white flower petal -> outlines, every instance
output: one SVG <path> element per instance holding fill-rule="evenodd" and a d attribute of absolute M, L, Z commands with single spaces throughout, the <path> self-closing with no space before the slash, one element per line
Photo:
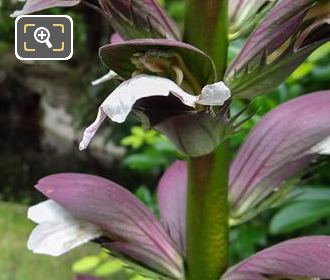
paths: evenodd
<path fill-rule="evenodd" d="M 87 148 L 87 147 L 91 141 L 97 131 L 107 116 L 104 111 L 100 108 L 99 108 L 97 117 L 95 121 L 88 127 L 84 131 L 82 140 L 79 145 L 79 150 L 81 151 Z"/>
<path fill-rule="evenodd" d="M 134 105 L 139 99 L 154 96 L 167 96 L 171 93 L 181 100 L 182 103 L 190 107 L 195 107 L 195 102 L 198 98 L 198 97 L 191 95 L 183 90 L 171 80 L 161 77 L 146 75 L 139 75 L 124 82 L 113 91 L 100 106 L 97 118 L 84 132 L 83 138 L 79 146 L 80 150 L 85 149 L 88 145 L 107 115 L 112 121 L 120 123 L 124 122 L 131 111 Z"/>
<path fill-rule="evenodd" d="M 102 236 L 102 231 L 92 224 L 75 218 L 61 206 L 52 200 L 48 200 L 38 204 L 29 208 L 28 213 L 28 218 L 40 224 L 32 231 L 28 241 L 28 249 L 29 249 L 36 253 L 54 256 L 58 256 L 67 252 L 70 250 L 98 237 Z"/>
<path fill-rule="evenodd" d="M 14 18 L 24 14 L 21 10 L 17 10 L 12 13 L 10 15 L 11 18 Z"/>
<path fill-rule="evenodd" d="M 195 102 L 202 105 L 215 106 L 222 106 L 226 100 L 227 101 L 231 96 L 231 93 L 229 88 L 222 82 L 218 82 L 218 83 L 211 84 L 206 86 L 202 89 L 202 93 L 199 97 L 198 101 Z"/>
<path fill-rule="evenodd" d="M 180 88 L 182 90 L 179 92 L 171 91 L 170 93 L 172 94 L 179 99 L 184 104 L 190 107 L 195 107 L 195 104 L 198 99 L 198 96 L 190 95 L 192 94 L 187 93 Z"/>
<path fill-rule="evenodd" d="M 58 204 L 52 200 L 47 200 L 45 201 L 40 203 L 29 208 L 28 211 L 28 218 L 33 221 L 39 224 L 43 222 L 55 221 L 64 220 L 68 219 L 69 216 L 71 216 L 65 209 Z"/>
<path fill-rule="evenodd" d="M 102 232 L 98 228 L 93 225 L 89 223 L 72 219 L 72 220 L 56 222 L 46 222 L 42 223 L 35 228 L 32 232 L 29 238 L 28 243 L 28 249 L 35 253 L 48 255 L 53 256 L 59 256 L 69 251 L 102 235 Z"/>
<path fill-rule="evenodd" d="M 119 78 L 119 75 L 115 72 L 111 70 L 108 73 L 96 80 L 92 81 L 91 85 L 96 86 L 108 81 L 111 80 L 118 78 Z"/>
<path fill-rule="evenodd" d="M 114 121 L 120 123 L 124 122 L 131 111 L 135 103 L 140 99 L 153 96 L 168 96 L 171 92 L 181 100 L 186 106 L 194 107 L 194 102 L 191 101 L 194 97 L 183 90 L 171 80 L 164 78 L 155 76 L 143 75 L 139 75 L 124 82 L 114 90 L 102 104 L 101 107 L 106 114 Z"/>
<path fill-rule="evenodd" d="M 202 91 L 201 95 L 197 96 L 192 95 L 186 92 L 172 80 L 156 76 L 146 75 L 138 75 L 124 82 L 113 91 L 100 106 L 97 118 L 85 131 L 81 142 L 79 146 L 80 150 L 86 149 L 88 145 L 107 115 L 112 121 L 120 123 L 124 122 L 131 111 L 134 105 L 139 99 L 155 96 L 169 96 L 170 93 L 177 97 L 181 102 L 187 106 L 194 108 L 196 103 L 203 105 L 214 106 L 219 106 L 223 105 L 225 101 L 229 99 L 231 95 L 229 88 L 222 82 L 217 83 L 205 86 Z"/>
<path fill-rule="evenodd" d="M 312 153 L 315 153 L 323 155 L 330 155 L 330 136 L 315 146 L 311 149 Z"/>

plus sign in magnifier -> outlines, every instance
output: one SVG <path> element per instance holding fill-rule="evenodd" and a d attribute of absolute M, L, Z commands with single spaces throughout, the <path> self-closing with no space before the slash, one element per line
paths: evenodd
<path fill-rule="evenodd" d="M 49 49 L 51 49 L 53 46 L 49 39 L 50 39 L 50 32 L 47 28 L 43 27 L 40 27 L 36 29 L 34 33 L 34 39 L 39 43 L 46 44 Z"/>

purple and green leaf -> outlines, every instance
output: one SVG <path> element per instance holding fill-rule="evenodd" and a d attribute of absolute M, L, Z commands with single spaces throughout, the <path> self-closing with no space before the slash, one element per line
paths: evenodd
<path fill-rule="evenodd" d="M 187 171 L 185 162 L 181 161 L 175 161 L 167 170 L 159 181 L 157 194 L 160 213 L 162 222 L 172 238 L 176 243 L 183 256 L 186 252 L 186 205 L 187 181 Z"/>
<path fill-rule="evenodd" d="M 42 179 L 38 183 L 36 188 L 49 198 L 58 203 L 76 218 L 89 222 L 102 229 L 105 235 L 99 242 L 108 249 L 112 253 L 122 255 L 162 275 L 175 278 L 181 279 L 183 272 L 181 256 L 177 252 L 173 242 L 161 225 L 150 211 L 133 195 L 122 187 L 111 181 L 97 176 L 69 173 L 50 175 Z"/>
<path fill-rule="evenodd" d="M 208 154 L 215 150 L 216 147 L 228 137 L 229 121 L 227 117 L 228 108 L 228 104 L 224 106 L 223 110 L 215 115 L 209 113 L 205 111 L 197 112 L 192 112 L 172 117 L 156 125 L 155 128 L 156 129 L 171 139 L 179 151 L 190 156 L 195 157 Z"/>
<path fill-rule="evenodd" d="M 256 25 L 267 13 L 276 3 L 279 0 L 229 0 L 229 20 L 230 24 L 229 29 L 229 36 L 231 40 L 237 39 L 238 37 L 243 36 L 251 31 Z"/>
<path fill-rule="evenodd" d="M 41 11 L 49 8 L 58 7 L 65 7 L 74 6 L 80 3 L 82 1 L 78 0 L 27 0 L 25 4 L 22 9 L 23 10 L 16 11 L 10 16 L 14 17 L 18 17 L 17 16 L 29 14 Z"/>
<path fill-rule="evenodd" d="M 266 249 L 243 261 L 229 270 L 221 279 L 226 280 L 271 279 L 279 279 L 296 279 L 300 278 L 307 279 L 311 278 L 330 279 L 330 268 L 329 264 L 330 252 L 330 237 L 326 236 L 312 236 L 310 237 L 304 237 L 290 240 Z M 255 275 L 251 278 L 244 278 L 244 274 L 249 275 Z"/>
<path fill-rule="evenodd" d="M 156 0 L 133 0 L 129 1 L 125 0 L 99 0 L 100 3 L 112 26 L 117 33 L 125 40 L 143 38 L 162 38 L 176 40 L 180 40 L 181 36 L 178 28 L 172 19 L 168 16 L 163 8 L 158 4 Z"/>
<path fill-rule="evenodd" d="M 271 194 L 280 190 L 280 186 L 286 184 L 290 179 L 304 171 L 316 156 L 325 152 L 327 148 L 321 145 L 330 135 L 330 112 L 329 108 L 330 100 L 330 91 L 324 91 L 306 95 L 295 99 L 279 106 L 265 116 L 250 133 L 240 149 L 234 161 L 231 166 L 230 175 L 230 194 L 229 199 L 231 204 L 232 216 L 238 218 L 244 213 L 255 208 L 267 197 Z"/>
<path fill-rule="evenodd" d="M 289 0 L 284 0 L 275 6 L 267 17 L 249 38 L 238 56 L 229 67 L 226 74 L 226 81 L 232 91 L 233 96 L 240 98 L 250 98 L 259 95 L 268 93 L 275 89 L 282 82 L 317 48 L 330 39 L 330 7 L 328 1 L 306 0 L 297 1 Z"/>

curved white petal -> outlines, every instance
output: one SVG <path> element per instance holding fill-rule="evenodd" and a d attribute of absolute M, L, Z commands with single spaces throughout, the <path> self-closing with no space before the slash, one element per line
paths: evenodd
<path fill-rule="evenodd" d="M 328 137 L 317 145 L 315 146 L 311 149 L 312 153 L 317 153 L 321 155 L 330 155 L 330 136 Z"/>
<path fill-rule="evenodd" d="M 112 121 L 120 123 L 124 122 L 131 111 L 136 101 L 142 98 L 154 96 L 167 96 L 171 93 L 181 100 L 182 103 L 191 107 L 195 107 L 195 103 L 199 97 L 191 95 L 183 90 L 171 80 L 161 77 L 146 75 L 139 75 L 124 82 L 113 91 L 100 106 L 97 118 L 84 132 L 83 138 L 79 146 L 80 150 L 85 149 L 88 145 L 107 115 Z"/>
<path fill-rule="evenodd" d="M 97 117 L 96 118 L 94 122 L 88 127 L 84 131 L 82 140 L 79 145 L 79 150 L 83 150 L 86 149 L 90 142 L 101 125 L 105 119 L 107 115 L 106 114 L 103 110 L 102 108 L 99 108 Z"/>
<path fill-rule="evenodd" d="M 202 91 L 201 95 L 197 96 L 192 95 L 186 92 L 172 80 L 156 76 L 146 75 L 139 75 L 122 83 L 111 93 L 101 105 L 96 119 L 84 132 L 83 138 L 79 146 L 80 150 L 84 150 L 88 145 L 107 115 L 112 121 L 120 123 L 124 122 L 131 111 L 134 105 L 139 99 L 155 96 L 168 96 L 172 94 L 178 98 L 181 102 L 187 106 L 194 108 L 196 103 L 209 106 L 219 106 L 223 105 L 225 101 L 229 99 L 231 95 L 229 88 L 222 82 L 217 83 L 205 86 Z"/>
<path fill-rule="evenodd" d="M 154 96 L 168 96 L 171 92 L 181 100 L 186 106 L 195 107 L 194 102 L 196 101 L 197 97 L 191 95 L 183 90 L 171 80 L 165 78 L 147 75 L 139 75 L 124 82 L 114 90 L 102 104 L 100 108 L 109 116 L 112 121 L 120 123 L 124 122 L 131 111 L 135 102 L 142 98 Z"/>
<path fill-rule="evenodd" d="M 29 208 L 28 213 L 28 218 L 40 224 L 32 231 L 27 244 L 29 250 L 33 251 L 35 253 L 57 256 L 61 255 L 81 245 L 102 235 L 102 231 L 92 224 L 75 218 L 68 213 L 65 209 L 55 202 L 51 200 L 45 201 Z"/>
<path fill-rule="evenodd" d="M 213 84 L 207 85 L 202 89 L 202 93 L 199 97 L 199 99 L 195 102 L 202 105 L 215 106 L 221 106 L 231 97 L 231 93 L 229 88 L 222 82 L 218 82 Z"/>
<path fill-rule="evenodd" d="M 35 228 L 32 232 L 29 238 L 28 243 L 28 249 L 35 253 L 48 255 L 53 256 L 59 256 L 66 253 L 71 250 L 102 235 L 101 231 L 96 227 L 89 223 L 76 220 L 72 219 L 71 221 L 51 222 L 46 222 L 42 223 Z"/>
<path fill-rule="evenodd" d="M 40 203 L 29 208 L 28 211 L 28 218 L 38 224 L 45 222 L 54 221 L 64 220 L 68 219 L 71 215 L 62 207 L 58 204 L 52 200 L 47 200 L 45 201 Z"/>

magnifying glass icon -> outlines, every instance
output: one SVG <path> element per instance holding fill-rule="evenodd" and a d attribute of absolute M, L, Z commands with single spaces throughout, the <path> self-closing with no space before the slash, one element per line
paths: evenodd
<path fill-rule="evenodd" d="M 50 33 L 48 29 L 44 27 L 40 27 L 36 29 L 34 33 L 34 39 L 39 43 L 44 43 L 48 46 L 47 47 L 51 49 L 53 47 L 49 39 L 50 37 Z"/>

